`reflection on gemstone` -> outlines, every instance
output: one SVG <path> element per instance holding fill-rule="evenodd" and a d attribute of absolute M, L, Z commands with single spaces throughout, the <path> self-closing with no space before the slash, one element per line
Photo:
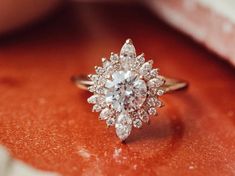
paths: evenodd
<path fill-rule="evenodd" d="M 133 45 L 131 40 L 129 38 L 122 47 L 120 52 L 120 56 L 121 56 L 134 57 L 132 58 L 136 57 L 136 51 L 134 45 Z"/>
<path fill-rule="evenodd" d="M 121 139 L 120 140 L 124 141 L 130 134 L 132 129 L 132 120 L 130 116 L 125 111 L 121 113 L 117 118 L 117 120 L 115 124 L 116 132 L 117 136 Z"/>
<path fill-rule="evenodd" d="M 129 112 L 133 111 L 141 107 L 145 100 L 147 95 L 147 87 L 145 81 L 141 80 L 137 74 L 131 71 L 117 71 L 112 74 L 112 80 L 107 81 L 105 86 L 108 88 L 106 95 L 105 94 L 106 99 L 106 103 L 111 105 L 113 109 L 114 109 L 119 112 L 126 110 Z"/>

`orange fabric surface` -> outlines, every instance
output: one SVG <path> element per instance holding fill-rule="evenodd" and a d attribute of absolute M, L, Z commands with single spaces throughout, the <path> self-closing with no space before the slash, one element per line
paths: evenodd
<path fill-rule="evenodd" d="M 83 4 L 74 4 L 72 8 L 63 11 L 52 19 L 26 31 L 0 41 L 0 143 L 8 147 L 15 157 L 24 161 L 40 169 L 56 171 L 66 176 L 91 175 L 159 175 L 163 176 L 176 175 L 195 175 L 199 176 L 210 175 L 234 175 L 235 165 L 235 100 L 235 71 L 232 67 L 176 31 L 166 25 L 145 9 L 137 5 Z M 155 61 L 155 66 L 160 68 L 161 74 L 180 78 L 190 81 L 190 86 L 188 90 L 166 95 L 162 98 L 166 106 L 159 110 L 159 116 L 153 118 L 150 125 L 146 125 L 140 130 L 135 130 L 125 144 L 120 143 L 114 132 L 114 128 L 106 128 L 105 123 L 98 120 L 98 114 L 91 112 L 91 107 L 86 100 L 90 94 L 75 87 L 70 81 L 71 75 L 76 74 L 93 72 L 93 66 L 100 64 L 101 57 L 108 57 L 111 51 L 118 52 L 126 38 L 132 38 L 138 53 L 144 52 L 146 57 Z"/>

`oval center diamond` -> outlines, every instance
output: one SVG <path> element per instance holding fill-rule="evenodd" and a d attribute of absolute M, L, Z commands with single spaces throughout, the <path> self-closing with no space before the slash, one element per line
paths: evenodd
<path fill-rule="evenodd" d="M 132 71 L 117 71 L 112 74 L 112 79 L 107 81 L 105 86 L 107 89 L 105 96 L 106 103 L 112 106 L 112 108 L 119 112 L 125 110 L 130 112 L 139 109 L 145 101 L 147 94 L 147 87 L 145 81 L 141 79 L 139 75 L 136 73 Z"/>

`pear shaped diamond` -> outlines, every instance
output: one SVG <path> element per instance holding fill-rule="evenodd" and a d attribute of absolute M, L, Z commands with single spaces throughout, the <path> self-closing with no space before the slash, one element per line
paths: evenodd
<path fill-rule="evenodd" d="M 130 135 L 132 128 L 132 120 L 130 116 L 126 112 L 122 112 L 117 118 L 116 125 L 115 123 L 116 133 L 118 137 L 119 137 L 121 141 L 123 141 Z"/>

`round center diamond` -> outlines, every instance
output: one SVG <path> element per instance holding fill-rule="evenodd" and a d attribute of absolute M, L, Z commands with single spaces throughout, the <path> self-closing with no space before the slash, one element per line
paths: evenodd
<path fill-rule="evenodd" d="M 147 87 L 144 80 L 140 79 L 140 76 L 136 73 L 132 71 L 117 71 L 112 74 L 112 79 L 107 81 L 105 86 L 107 89 L 107 91 L 105 95 L 105 99 L 107 104 L 111 105 L 112 108 L 119 112 L 125 110 L 130 112 L 139 109 L 145 101 L 147 94 Z"/>

